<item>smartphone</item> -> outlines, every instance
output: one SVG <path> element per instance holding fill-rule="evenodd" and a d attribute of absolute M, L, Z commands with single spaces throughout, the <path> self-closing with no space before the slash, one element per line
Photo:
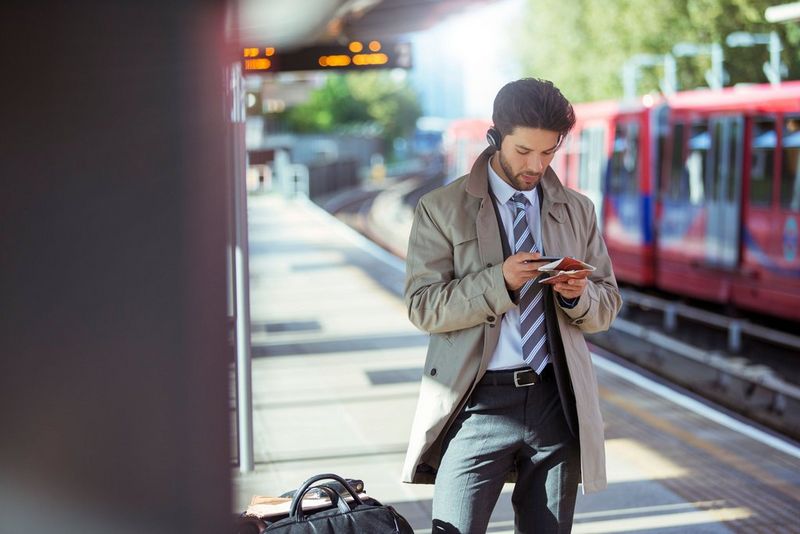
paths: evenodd
<path fill-rule="evenodd" d="M 524 263 L 532 263 L 547 262 L 551 262 L 556 261 L 562 259 L 562 257 L 548 256 L 543 256 L 538 259 L 534 260 L 524 260 L 523 264 Z"/>

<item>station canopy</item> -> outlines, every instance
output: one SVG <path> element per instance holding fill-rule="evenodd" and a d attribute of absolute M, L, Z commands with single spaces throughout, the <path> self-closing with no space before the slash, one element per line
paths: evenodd
<path fill-rule="evenodd" d="M 411 68 L 411 50 L 403 35 L 425 30 L 439 23 L 446 18 L 471 8 L 489 4 L 497 0 L 238 0 L 238 29 L 242 50 L 242 61 L 246 72 L 274 72 L 304 70 L 386 68 Z"/>

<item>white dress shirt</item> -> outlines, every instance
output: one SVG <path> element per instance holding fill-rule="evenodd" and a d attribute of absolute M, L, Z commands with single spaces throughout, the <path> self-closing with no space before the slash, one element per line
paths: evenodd
<path fill-rule="evenodd" d="M 510 249 L 514 254 L 514 237 L 513 224 L 515 208 L 511 199 L 516 193 L 521 193 L 530 201 L 526 207 L 526 213 L 530 230 L 535 242 L 541 247 L 541 232 L 538 187 L 530 191 L 518 191 L 499 177 L 492 167 L 490 158 L 488 165 L 489 185 L 494 197 L 497 208 L 504 227 Z M 500 333 L 498 342 L 488 366 L 488 370 L 498 370 L 518 368 L 526 366 L 522 352 L 522 341 L 520 331 L 520 311 L 518 306 L 511 309 L 504 314 L 500 326 Z M 530 290 L 536 290 L 534 285 Z"/>

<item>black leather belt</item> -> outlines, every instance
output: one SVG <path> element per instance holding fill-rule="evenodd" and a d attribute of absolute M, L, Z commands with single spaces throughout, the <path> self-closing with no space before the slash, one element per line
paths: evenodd
<path fill-rule="evenodd" d="M 532 386 L 537 384 L 554 380 L 554 375 L 552 365 L 548 364 L 540 375 L 529 368 L 495 371 L 487 371 L 480 381 L 480 385 L 513 385 L 516 387 L 523 387 Z"/>

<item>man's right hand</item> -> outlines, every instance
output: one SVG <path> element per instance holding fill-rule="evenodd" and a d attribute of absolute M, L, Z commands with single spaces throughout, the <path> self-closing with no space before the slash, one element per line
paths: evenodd
<path fill-rule="evenodd" d="M 532 253 L 520 252 L 507 258 L 502 265 L 503 274 L 507 288 L 512 291 L 516 291 L 522 287 L 526 282 L 537 277 L 542 273 L 537 269 L 548 262 L 545 260 L 540 260 L 541 254 L 537 252 Z"/>

